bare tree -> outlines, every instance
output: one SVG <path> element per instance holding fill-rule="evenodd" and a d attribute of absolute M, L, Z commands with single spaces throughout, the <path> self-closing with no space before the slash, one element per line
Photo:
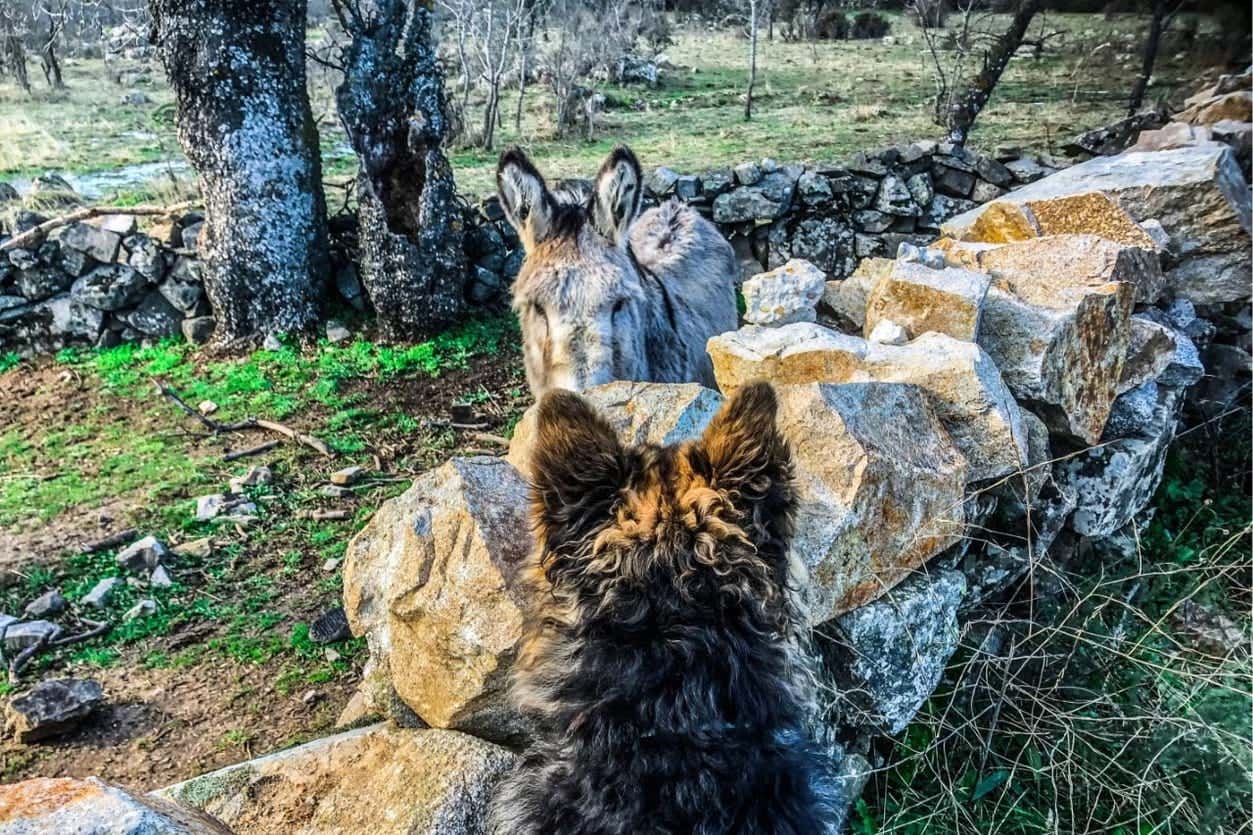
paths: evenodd
<path fill-rule="evenodd" d="M 1142 55 L 1141 69 L 1133 85 L 1128 102 L 1128 116 L 1133 116 L 1141 109 L 1149 82 L 1152 76 L 1161 40 L 1186 1 L 1182 0 L 1173 6 L 1168 0 L 1152 0 L 1152 13 Z"/>
<path fill-rule="evenodd" d="M 21 35 L 23 23 L 18 14 L 19 10 L 11 0 L 0 0 L 0 72 L 12 76 L 15 82 L 28 94 L 31 90 L 26 61 L 26 51 Z"/>
<path fill-rule="evenodd" d="M 447 132 L 445 90 L 431 35 L 432 9 L 425 0 L 334 0 L 334 9 L 351 42 L 342 58 L 344 78 L 336 91 L 339 115 L 360 162 L 357 183 L 360 225 L 360 263 L 363 284 L 375 309 L 382 339 L 398 341 L 424 336 L 457 320 L 465 310 L 466 259 L 462 243 L 462 216 L 457 201 L 451 168 L 441 146 Z"/>
<path fill-rule="evenodd" d="M 329 268 L 326 221 L 317 135 L 305 86 L 305 3 L 301 0 L 151 0 L 152 38 L 176 94 L 176 130 L 185 155 L 196 170 L 207 213 L 200 246 L 206 269 L 204 282 L 216 316 L 216 342 L 252 341 L 270 334 L 307 330 L 317 319 L 319 301 Z"/>
<path fill-rule="evenodd" d="M 744 120 L 751 120 L 752 116 L 753 93 L 756 81 L 757 65 L 758 34 L 759 30 L 759 6 L 762 0 L 748 0 L 749 12 L 748 26 L 749 30 L 749 57 L 748 80 L 745 101 Z"/>
<path fill-rule="evenodd" d="M 58 44 L 70 14 L 69 0 L 46 0 L 39 6 L 46 25 L 45 31 L 41 34 L 39 51 L 42 71 L 46 81 L 52 89 L 65 89 L 60 63 L 56 54 Z"/>
<path fill-rule="evenodd" d="M 935 31 L 925 26 L 920 27 L 932 59 L 936 88 L 934 115 L 935 123 L 945 128 L 948 141 L 958 146 L 964 146 L 975 121 L 986 105 L 1010 60 L 1023 42 L 1032 20 L 1043 6 L 1043 0 L 1020 0 L 1008 27 L 997 34 L 990 14 L 977 12 L 978 0 L 963 0 L 961 7 L 961 25 L 951 35 L 951 48 L 946 49 Z"/>

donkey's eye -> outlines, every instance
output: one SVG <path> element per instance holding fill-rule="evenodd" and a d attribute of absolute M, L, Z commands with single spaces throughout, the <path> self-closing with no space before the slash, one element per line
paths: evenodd
<path fill-rule="evenodd" d="M 545 308 L 540 303 L 533 303 L 532 308 L 535 315 L 539 318 L 546 321 L 547 318 Z"/>
<path fill-rule="evenodd" d="M 612 313 L 616 315 L 623 311 L 626 305 L 626 299 L 620 299 L 615 302 Z"/>

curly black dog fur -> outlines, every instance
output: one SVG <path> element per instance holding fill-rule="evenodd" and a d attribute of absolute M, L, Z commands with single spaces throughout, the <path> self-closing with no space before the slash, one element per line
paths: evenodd
<path fill-rule="evenodd" d="M 624 448 L 609 425 L 578 395 L 552 392 L 540 402 L 531 499 L 539 547 L 525 573 L 532 605 L 514 678 L 514 701 L 537 724 L 537 740 L 499 790 L 490 817 L 494 835 L 817 835 L 831 831 L 838 816 L 831 759 L 811 734 L 812 693 L 800 622 L 785 583 L 795 503 L 790 452 L 775 426 L 776 396 L 767 384 L 743 388 L 718 414 L 700 440 L 669 447 Z"/>

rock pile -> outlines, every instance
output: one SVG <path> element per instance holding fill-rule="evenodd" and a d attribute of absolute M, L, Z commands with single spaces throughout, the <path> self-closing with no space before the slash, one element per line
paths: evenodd
<path fill-rule="evenodd" d="M 200 261 L 195 256 L 196 239 L 202 217 L 197 213 L 189 213 L 140 231 L 134 215 L 110 215 L 61 227 L 42 240 L 0 252 L 0 351 L 13 351 L 23 355 L 52 352 L 68 346 L 111 346 L 124 342 L 142 342 L 182 334 L 195 341 L 205 341 L 213 330 L 213 320 L 203 286 Z M 31 212 L 19 212 L 14 234 L 21 234 L 47 219 Z"/>
<path fill-rule="evenodd" d="M 778 385 L 780 423 L 794 450 L 800 502 L 792 571 L 812 622 L 823 639 L 836 694 L 831 716 L 846 740 L 902 731 L 936 685 L 971 606 L 1003 592 L 1035 564 L 1059 558 L 1081 541 L 1124 535 L 1153 494 L 1184 402 L 1196 393 L 1216 329 L 1206 319 L 1224 322 L 1222 355 L 1238 358 L 1232 375 L 1248 380 L 1249 199 L 1230 148 L 1203 146 L 1094 159 L 949 219 L 935 244 L 901 247 L 896 260 L 868 257 L 850 277 L 829 281 L 815 312 L 815 276 L 829 272 L 796 259 L 746 282 L 747 325 L 712 339 L 708 346 L 723 395 L 755 378 Z M 507 743 L 527 733 L 506 702 L 502 685 L 520 636 L 515 567 L 530 546 L 525 508 L 525 468 L 534 433 L 533 409 L 520 421 L 507 459 L 454 459 L 387 504 L 350 544 L 345 565 L 345 605 L 353 630 L 369 637 L 372 661 L 366 696 L 379 713 Z M 669 443 L 698 435 L 716 411 L 723 396 L 699 386 L 619 382 L 586 393 L 629 442 Z M 762 206 L 775 186 L 765 181 L 746 201 Z M 744 174 L 759 184 L 779 170 Z"/>

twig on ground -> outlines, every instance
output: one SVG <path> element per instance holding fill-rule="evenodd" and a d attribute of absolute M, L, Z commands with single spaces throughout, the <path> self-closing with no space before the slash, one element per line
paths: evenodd
<path fill-rule="evenodd" d="M 90 554 L 128 543 L 138 535 L 138 530 L 134 528 L 128 528 L 94 541 L 88 542 L 79 547 L 81 552 Z"/>
<path fill-rule="evenodd" d="M 81 620 L 90 627 L 87 631 L 55 640 L 50 643 L 50 647 L 62 647 L 80 643 L 105 634 L 112 628 L 112 624 L 106 621 L 98 621 L 85 619 Z"/>
<path fill-rule="evenodd" d="M 21 651 L 10 663 L 8 673 L 9 685 L 15 685 L 19 682 L 22 669 L 48 644 L 47 635 L 42 635 L 35 643 Z"/>
<path fill-rule="evenodd" d="M 470 433 L 471 438 L 484 443 L 491 444 L 507 448 L 510 446 L 510 441 L 502 436 L 490 433 L 475 431 Z"/>
<path fill-rule="evenodd" d="M 160 379 L 153 377 L 153 381 L 162 395 L 173 402 L 180 410 L 199 421 L 214 434 L 258 428 L 278 433 L 309 447 L 326 457 L 333 457 L 331 450 L 323 441 L 311 435 L 300 432 L 280 422 L 251 417 L 237 423 L 225 424 L 210 418 L 190 406 L 170 387 Z"/>
<path fill-rule="evenodd" d="M 279 446 L 280 441 L 269 441 L 258 445 L 241 450 L 226 453 L 223 457 L 223 462 L 228 462 L 251 456 L 263 454 Z"/>
<path fill-rule="evenodd" d="M 351 513 L 346 510 L 313 510 L 301 514 L 305 517 L 316 521 L 341 521 L 351 518 Z"/>

